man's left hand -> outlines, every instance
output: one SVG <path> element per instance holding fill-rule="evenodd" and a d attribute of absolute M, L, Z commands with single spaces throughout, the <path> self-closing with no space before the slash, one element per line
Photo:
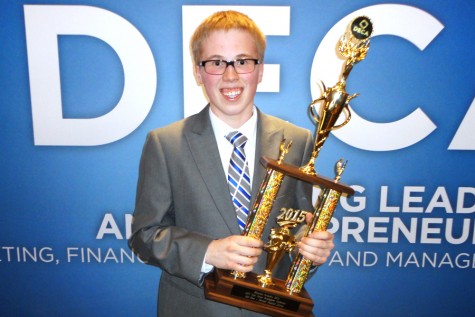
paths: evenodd
<path fill-rule="evenodd" d="M 303 238 L 299 241 L 297 245 L 300 253 L 307 259 L 312 261 L 312 265 L 317 266 L 324 264 L 330 256 L 331 252 L 334 247 L 334 236 L 330 232 L 324 231 L 326 232 L 314 232 Z M 310 213 L 306 213 L 306 221 L 308 225 L 311 222 L 313 215 Z"/>

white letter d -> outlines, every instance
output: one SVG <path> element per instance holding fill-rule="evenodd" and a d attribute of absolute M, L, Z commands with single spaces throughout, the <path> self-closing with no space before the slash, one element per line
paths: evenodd
<path fill-rule="evenodd" d="M 136 28 L 126 20 L 107 10 L 86 6 L 42 5 L 24 5 L 26 37 L 32 109 L 34 140 L 35 145 L 56 145 L 89 146 L 110 143 L 125 137 L 138 127 L 149 113 L 155 96 L 157 75 L 154 59 L 148 44 Z M 72 35 L 85 35 L 99 38 L 112 47 L 117 54 L 123 66 L 124 80 L 123 93 L 119 102 L 110 112 L 100 117 L 89 119 L 64 119 L 62 113 L 62 106 L 57 36 L 61 34 Z"/>

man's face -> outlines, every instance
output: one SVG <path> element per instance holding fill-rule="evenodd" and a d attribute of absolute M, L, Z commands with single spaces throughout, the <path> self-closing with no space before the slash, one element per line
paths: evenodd
<path fill-rule="evenodd" d="M 263 73 L 263 64 L 257 64 L 253 72 L 245 74 L 237 74 L 233 66 L 228 66 L 223 75 L 212 75 L 205 72 L 204 67 L 195 66 L 195 74 L 198 82 L 203 85 L 210 101 L 211 110 L 222 120 L 232 127 L 238 128 L 252 116 L 253 105 L 257 86 L 261 81 Z M 233 29 L 228 31 L 215 31 L 202 43 L 201 60 L 211 60 L 213 59 L 229 61 L 241 58 L 258 58 L 257 48 L 254 39 L 248 32 Z"/>

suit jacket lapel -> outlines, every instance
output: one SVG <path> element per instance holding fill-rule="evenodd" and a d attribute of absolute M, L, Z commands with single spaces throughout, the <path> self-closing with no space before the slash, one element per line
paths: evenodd
<path fill-rule="evenodd" d="M 260 162 L 261 157 L 265 156 L 272 159 L 278 159 L 280 146 L 283 136 L 283 129 L 277 125 L 275 125 L 272 119 L 258 110 L 258 120 L 256 142 L 255 164 L 254 171 L 251 204 L 253 203 L 257 195 L 261 183 L 266 173 L 266 169 Z"/>
<path fill-rule="evenodd" d="M 234 211 L 234 207 L 231 200 L 225 174 L 222 168 L 222 165 L 218 149 L 208 112 L 209 107 L 205 107 L 194 119 L 189 129 L 185 130 L 185 137 L 189 145 L 195 164 L 201 175 L 204 183 L 208 190 L 215 204 L 217 209 L 223 218 L 232 234 L 240 234 L 240 232 Z M 203 199 L 208 199 L 208 197 L 203 197 Z"/>

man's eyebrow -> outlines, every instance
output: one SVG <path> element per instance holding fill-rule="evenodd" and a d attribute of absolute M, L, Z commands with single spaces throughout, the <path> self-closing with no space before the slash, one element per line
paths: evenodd
<path fill-rule="evenodd" d="M 202 60 L 220 60 L 225 59 L 222 56 L 218 55 L 214 55 L 210 56 Z"/>
<path fill-rule="evenodd" d="M 212 55 L 202 60 L 226 60 L 227 62 L 227 59 L 220 55 Z M 240 54 L 231 59 L 232 60 L 240 59 L 251 58 L 255 58 L 248 54 Z"/>
<path fill-rule="evenodd" d="M 237 55 L 235 59 L 243 59 L 248 58 L 252 58 L 254 57 L 248 54 L 239 54 L 241 55 Z"/>

